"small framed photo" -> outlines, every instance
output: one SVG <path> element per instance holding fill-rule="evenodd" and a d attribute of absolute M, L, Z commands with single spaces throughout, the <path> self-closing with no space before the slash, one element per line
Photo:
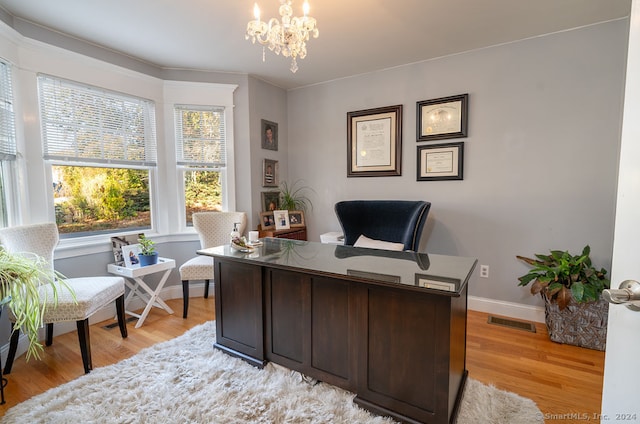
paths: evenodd
<path fill-rule="evenodd" d="M 122 247 L 133 244 L 137 244 L 139 239 L 143 233 L 133 234 L 120 235 L 111 237 L 112 250 L 114 255 L 115 265 L 120 266 L 124 266 L 124 257 L 122 251 Z"/>
<path fill-rule="evenodd" d="M 347 177 L 397 176 L 401 176 L 402 122 L 402 105 L 384 107 L 350 112 L 347 113 Z"/>
<path fill-rule="evenodd" d="M 454 180 L 463 180 L 463 156 L 464 142 L 430 145 L 417 146 L 417 181 Z"/>
<path fill-rule="evenodd" d="M 302 211 L 289 211 L 289 217 L 290 227 L 293 228 L 297 228 L 304 227 L 305 225 L 304 216 L 304 212 Z"/>
<path fill-rule="evenodd" d="M 279 204 L 280 198 L 280 191 L 266 191 L 261 193 L 262 207 L 262 212 L 272 212 L 277 209 Z"/>
<path fill-rule="evenodd" d="M 278 125 L 277 123 L 262 119 L 261 122 L 261 127 L 262 141 L 261 145 L 262 149 L 265 149 L 277 151 L 278 149 Z"/>
<path fill-rule="evenodd" d="M 468 107 L 468 94 L 462 94 L 453 96 L 421 101 L 417 102 L 417 114 L 416 118 L 417 128 L 417 141 L 426 141 L 467 137 Z"/>
<path fill-rule="evenodd" d="M 133 244 L 131 245 L 123 246 L 122 251 L 124 262 L 125 267 L 130 268 L 140 268 L 139 255 L 141 251 L 140 244 Z"/>
<path fill-rule="evenodd" d="M 275 212 L 274 210 L 275 228 L 277 230 L 290 229 L 289 212 L 288 210 L 276 210 Z"/>
<path fill-rule="evenodd" d="M 279 183 L 278 178 L 278 160 L 264 159 L 263 162 L 263 184 L 262 182 L 263 187 L 277 187 Z"/>
<path fill-rule="evenodd" d="M 264 230 L 271 230 L 275 229 L 275 225 L 274 214 L 271 210 L 271 212 L 262 212 L 260 213 L 260 217 L 261 229 Z"/>

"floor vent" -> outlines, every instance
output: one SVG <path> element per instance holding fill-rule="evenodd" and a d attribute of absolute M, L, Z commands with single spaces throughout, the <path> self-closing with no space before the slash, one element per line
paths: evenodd
<path fill-rule="evenodd" d="M 536 332 L 536 328 L 534 324 L 527 322 L 518 321 L 509 319 L 501 318 L 489 315 L 488 319 L 488 323 L 491 324 L 503 326 L 516 329 L 527 331 L 535 333 Z"/>
<path fill-rule="evenodd" d="M 101 327 L 108 330 L 118 327 L 118 323 L 117 321 L 110 324 Z M 126 322 L 129 323 L 138 319 L 137 317 L 130 317 L 126 319 Z"/>

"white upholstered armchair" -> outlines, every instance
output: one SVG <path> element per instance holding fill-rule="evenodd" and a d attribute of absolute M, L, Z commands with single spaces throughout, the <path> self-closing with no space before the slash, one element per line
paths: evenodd
<path fill-rule="evenodd" d="M 43 322 L 46 326 L 46 345 L 51 346 L 53 338 L 53 324 L 57 322 L 76 321 L 80 347 L 85 373 L 89 373 L 92 367 L 89 332 L 89 317 L 102 308 L 115 301 L 120 332 L 123 338 L 127 337 L 127 332 L 124 307 L 124 301 L 125 283 L 123 277 L 113 276 L 94 276 L 96 277 L 66 278 L 65 281 L 75 294 L 76 299 L 66 290 L 58 290 L 58 301 L 57 306 L 53 306 L 52 290 L 49 284 L 44 284 L 39 290 L 48 292 L 47 301 L 43 318 Z M 8 251 L 14 253 L 32 253 L 44 258 L 53 268 L 54 258 L 54 252 L 59 240 L 58 230 L 55 222 L 22 226 L 0 229 L 0 244 Z M 11 371 L 19 340 L 20 329 L 14 326 L 4 372 L 8 375 Z M 11 320 L 13 314 L 9 314 Z"/>
<path fill-rule="evenodd" d="M 245 212 L 197 212 L 192 215 L 194 229 L 198 232 L 200 240 L 201 248 L 208 248 L 230 243 L 230 234 L 233 229 L 235 223 L 239 223 L 238 228 L 240 234 L 244 234 L 247 223 L 247 217 Z M 209 284 L 214 278 L 213 257 L 199 255 L 184 263 L 179 269 L 183 290 L 183 318 L 187 318 L 189 302 L 189 281 L 204 280 L 204 297 L 208 299 L 209 289 Z"/>

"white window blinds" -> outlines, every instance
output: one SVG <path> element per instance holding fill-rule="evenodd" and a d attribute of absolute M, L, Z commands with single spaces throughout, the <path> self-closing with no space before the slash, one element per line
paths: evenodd
<path fill-rule="evenodd" d="M 155 106 L 152 101 L 48 76 L 40 75 L 38 81 L 45 159 L 72 162 L 106 163 L 145 166 L 155 166 L 157 161 Z"/>
<path fill-rule="evenodd" d="M 6 63 L 0 60 L 0 160 L 15 160 L 16 156 L 15 115 L 14 117 L 12 88 L 11 79 L 11 67 Z"/>
<path fill-rule="evenodd" d="M 218 169 L 226 166 L 225 107 L 175 105 L 174 110 L 176 133 L 177 164 L 183 166 L 214 168 Z"/>

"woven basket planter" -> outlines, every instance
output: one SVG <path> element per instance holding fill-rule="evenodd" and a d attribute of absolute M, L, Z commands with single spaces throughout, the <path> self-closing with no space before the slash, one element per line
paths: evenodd
<path fill-rule="evenodd" d="M 544 296 L 545 302 L 545 319 L 550 339 L 555 342 L 604 351 L 606 346 L 606 339 L 609 304 L 601 297 L 597 302 L 577 303 L 572 300 L 564 310 L 560 310 L 556 302 L 551 302 Z"/>

